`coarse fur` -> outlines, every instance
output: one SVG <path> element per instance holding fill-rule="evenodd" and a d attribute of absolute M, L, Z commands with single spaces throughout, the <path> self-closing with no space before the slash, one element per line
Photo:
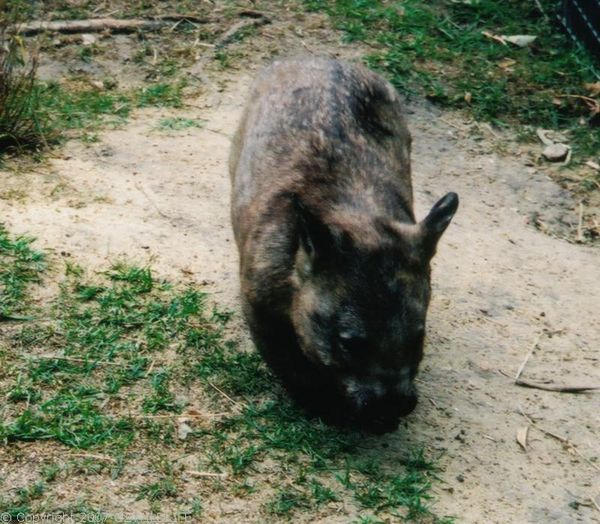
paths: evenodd
<path fill-rule="evenodd" d="M 232 223 L 240 257 L 241 292 L 244 312 L 254 340 L 263 357 L 298 403 L 330 423 L 363 427 L 378 433 L 396 429 L 400 417 L 413 410 L 417 400 L 414 379 L 422 356 L 426 314 L 430 296 L 430 263 L 437 242 L 459 205 L 457 195 L 449 193 L 437 203 L 423 221 L 415 223 L 410 166 L 411 139 L 397 92 L 385 79 L 361 66 L 323 57 L 300 57 L 275 62 L 261 74 L 254 86 L 232 146 L 229 165 L 232 181 Z"/>

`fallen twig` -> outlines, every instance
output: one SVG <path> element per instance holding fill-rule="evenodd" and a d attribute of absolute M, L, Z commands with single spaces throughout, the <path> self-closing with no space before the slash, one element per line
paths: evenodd
<path fill-rule="evenodd" d="M 142 184 L 136 183 L 135 186 L 146 198 L 152 206 L 153 206 L 161 217 L 169 219 L 170 217 L 162 211 L 154 201 L 147 193 L 141 185 Z"/>
<path fill-rule="evenodd" d="M 172 22 L 188 21 L 194 23 L 207 23 L 207 19 L 191 15 L 170 14 L 170 15 L 157 16 L 151 19 L 118 19 L 109 17 L 93 19 L 71 20 L 35 21 L 18 25 L 12 30 L 26 36 L 32 36 L 44 32 L 55 32 L 67 34 L 100 32 L 107 31 L 114 33 L 129 33 L 136 32 L 140 30 L 151 31 L 155 31 L 172 25 Z"/>
<path fill-rule="evenodd" d="M 579 207 L 579 219 L 578 221 L 577 232 L 575 240 L 576 242 L 580 243 L 584 241 L 583 230 L 583 203 L 580 202 Z"/>
<path fill-rule="evenodd" d="M 114 33 L 132 33 L 140 30 L 153 31 L 162 29 L 171 23 L 163 20 L 143 20 L 139 19 L 131 20 L 123 20 L 111 18 L 98 18 L 100 19 L 80 20 L 71 20 L 65 21 L 61 20 L 51 21 L 35 21 L 18 26 L 15 31 L 25 36 L 31 36 L 45 32 L 55 32 L 67 34 L 100 32 L 107 31 Z"/>
<path fill-rule="evenodd" d="M 212 51 L 203 55 L 189 71 L 189 74 L 198 77 L 203 81 L 203 71 L 208 62 L 216 56 L 218 51 L 219 52 L 232 42 L 239 33 L 244 29 L 252 26 L 257 27 L 271 23 L 270 19 L 261 13 L 254 11 L 245 10 L 240 12 L 239 15 L 247 19 L 238 21 L 223 33 L 213 44 Z"/>
<path fill-rule="evenodd" d="M 271 23 L 270 19 L 264 16 L 254 17 L 243 20 L 241 20 L 234 24 L 218 38 L 214 45 L 215 49 L 221 49 L 231 43 L 240 32 L 245 29 L 252 26 L 257 27 Z"/>
<path fill-rule="evenodd" d="M 121 366 L 125 365 L 120 363 L 102 360 L 94 360 L 75 357 L 62 356 L 58 355 L 27 355 L 27 357 L 37 359 L 60 360 L 82 363 L 91 364 Z"/>
<path fill-rule="evenodd" d="M 506 46 L 507 45 L 506 40 L 502 37 L 498 35 L 492 33 L 488 31 L 482 31 L 482 35 L 488 38 L 498 42 Z"/>
<path fill-rule="evenodd" d="M 0 313 L 0 321 L 29 321 L 36 320 L 35 317 L 27 316 L 12 315 L 10 314 Z"/>
<path fill-rule="evenodd" d="M 116 464 L 117 462 L 114 458 L 104 455 L 93 454 L 85 453 L 77 453 L 73 454 L 70 454 L 69 457 L 87 458 L 91 458 L 99 460 L 111 462 L 111 463 Z"/>
<path fill-rule="evenodd" d="M 225 473 L 203 472 L 204 471 L 187 471 L 187 475 L 188 474 L 193 477 L 206 477 L 217 478 L 226 479 L 228 475 Z"/>
<path fill-rule="evenodd" d="M 223 391 L 211 382 L 208 382 L 209 385 L 225 398 L 238 407 L 246 407 L 246 405 L 233 399 Z"/>
<path fill-rule="evenodd" d="M 523 411 L 520 405 L 519 410 L 522 416 L 526 418 L 530 424 L 543 433 L 557 440 L 568 447 L 568 448 L 579 456 L 591 466 L 598 471 L 600 471 L 600 466 L 599 466 L 583 455 L 571 441 L 564 437 L 540 427 L 532 418 Z"/>
<path fill-rule="evenodd" d="M 553 95 L 557 98 L 573 98 L 582 100 L 589 108 L 593 115 L 600 114 L 600 102 L 593 98 L 587 96 L 570 94 L 559 94 L 557 95 Z"/>
<path fill-rule="evenodd" d="M 585 166 L 586 165 L 589 167 L 598 171 L 600 171 L 600 164 L 590 160 L 589 160 L 585 162 Z"/>
<path fill-rule="evenodd" d="M 569 393 L 580 393 L 597 390 L 600 390 L 600 386 L 577 386 L 561 385 L 549 384 L 537 383 L 528 381 L 521 379 L 516 379 L 515 382 L 516 385 L 524 387 L 549 391 Z"/>
<path fill-rule="evenodd" d="M 225 415 L 224 413 L 208 414 L 197 414 L 174 413 L 170 414 L 160 414 L 156 415 L 144 414 L 130 414 L 129 417 L 131 418 L 144 419 L 170 419 L 174 418 L 181 419 L 206 419 L 212 417 L 216 417 Z"/>
<path fill-rule="evenodd" d="M 524 360 L 519 367 L 515 376 L 515 381 L 516 383 L 519 379 L 528 361 L 537 347 L 541 337 L 541 334 L 538 334 Z"/>
<path fill-rule="evenodd" d="M 545 11 L 541 4 L 540 0 L 534 0 L 537 7 L 540 12 L 544 18 L 547 23 L 550 23 L 551 21 L 550 17 L 548 15 Z"/>

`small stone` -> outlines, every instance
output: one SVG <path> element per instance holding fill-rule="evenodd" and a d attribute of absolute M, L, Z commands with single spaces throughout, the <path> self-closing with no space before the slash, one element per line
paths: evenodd
<path fill-rule="evenodd" d="M 92 34 L 82 34 L 81 37 L 81 43 L 85 46 L 87 46 L 95 44 L 97 40 L 96 36 Z"/>
<path fill-rule="evenodd" d="M 552 162 L 556 162 L 563 161 L 567 157 L 570 148 L 564 144 L 559 143 L 555 143 L 546 147 L 543 151 L 542 154 L 548 161 Z"/>
<path fill-rule="evenodd" d="M 189 434 L 193 432 L 193 430 L 187 423 L 183 422 L 181 422 L 178 427 L 178 438 L 181 440 L 185 440 L 188 436 Z"/>

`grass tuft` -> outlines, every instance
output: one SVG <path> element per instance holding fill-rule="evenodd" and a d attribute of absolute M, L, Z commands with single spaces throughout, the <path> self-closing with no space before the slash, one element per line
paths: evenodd
<path fill-rule="evenodd" d="M 25 307 L 27 302 L 26 290 L 31 283 L 40 283 L 42 273 L 46 267 L 44 254 L 31 248 L 34 238 L 26 236 L 12 237 L 1 223 L 0 226 L 0 319 L 22 311 Z"/>
<path fill-rule="evenodd" d="M 185 457 L 195 457 L 197 464 L 191 468 L 207 476 L 198 495 L 205 501 L 217 496 L 246 498 L 257 492 L 273 492 L 260 509 L 266 518 L 290 518 L 347 504 L 384 520 L 400 514 L 405 520 L 436 522 L 429 505 L 431 484 L 436 470 L 421 451 L 404 457 L 371 452 L 363 434 L 331 428 L 302 414 L 281 391 L 256 352 L 245 350 L 227 336 L 231 313 L 214 309 L 202 291 L 157 280 L 150 268 L 119 262 L 104 272 L 89 276 L 83 268 L 70 262 L 58 296 L 44 310 L 45 322 L 16 326 L 7 338 L 1 358 L 5 375 L 0 381 L 0 393 L 6 400 L 0 431 L 0 439 L 10 446 L 15 442 L 57 441 L 70 450 L 86 450 L 85 457 L 75 465 L 57 464 L 56 457 L 40 468 L 40 483 L 58 483 L 75 474 L 102 475 L 115 481 L 132 463 L 147 470 L 143 478 L 129 483 L 135 498 L 147 500 L 152 512 L 161 513 L 162 506 L 180 502 L 190 467 L 177 462 Z M 18 495 L 2 504 L 31 513 L 30 497 Z M 199 497 L 176 511 L 197 515 L 203 510 Z M 6 266 L 9 273 L 16 275 L 19 258 L 11 257 Z M 29 252 L 31 240 L 21 241 Z M 4 233 L 10 246 L 17 242 Z"/>
<path fill-rule="evenodd" d="M 383 72 L 398 89 L 409 95 L 419 92 L 441 106 L 464 109 L 476 118 L 499 126 L 516 125 L 557 129 L 569 132 L 575 155 L 580 161 L 600 151 L 599 115 L 592 112 L 581 96 L 591 96 L 586 85 L 598 81 L 599 73 L 589 54 L 572 43 L 556 23 L 548 23 L 535 3 L 516 0 L 481 0 L 469 2 L 406 0 L 399 2 L 374 2 L 362 0 L 304 0 L 308 9 L 328 12 L 337 28 L 343 31 L 345 40 L 365 42 L 375 49 L 365 59 L 369 66 Z M 486 37 L 483 32 L 495 35 L 533 35 L 538 37 L 532 45 L 522 48 Z M 554 0 L 540 0 L 545 12 L 554 15 L 556 8 Z"/>
<path fill-rule="evenodd" d="M 12 2 L 0 7 L 0 155 L 9 150 L 29 148 L 37 149 L 45 144 L 47 131 L 42 120 L 38 117 L 39 100 L 36 93 L 35 80 L 38 63 L 36 53 L 28 57 L 25 49 L 23 40 L 17 33 L 11 32 L 12 28 L 22 20 L 22 7 L 21 2 Z"/>

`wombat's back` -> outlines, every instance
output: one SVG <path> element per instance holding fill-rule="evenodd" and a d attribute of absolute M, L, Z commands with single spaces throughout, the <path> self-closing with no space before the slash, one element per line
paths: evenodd
<path fill-rule="evenodd" d="M 237 241 L 242 253 L 253 228 L 268 227 L 269 217 L 279 224 L 278 236 L 291 234 L 289 220 L 289 195 L 295 194 L 308 206 L 335 213 L 336 208 L 354 206 L 364 211 L 412 221 L 412 194 L 410 176 L 410 136 L 404 120 L 398 95 L 391 85 L 380 77 L 361 66 L 321 57 L 302 57 L 275 62 L 265 70 L 254 86 L 231 151 L 230 166 L 232 181 L 232 218 Z"/>
<path fill-rule="evenodd" d="M 245 315 L 258 349 L 294 398 L 308 409 L 334 423 L 357 424 L 381 433 L 397 427 L 399 417 L 411 412 L 416 403 L 415 377 L 422 356 L 426 314 L 430 293 L 430 262 L 437 242 L 456 210 L 459 198 L 451 192 L 439 201 L 425 219 L 416 225 L 413 212 L 410 170 L 410 139 L 396 91 L 386 80 L 362 67 L 335 60 L 309 57 L 276 62 L 261 75 L 253 90 L 232 149 L 231 158 L 233 227 L 239 250 L 241 291 Z"/>

